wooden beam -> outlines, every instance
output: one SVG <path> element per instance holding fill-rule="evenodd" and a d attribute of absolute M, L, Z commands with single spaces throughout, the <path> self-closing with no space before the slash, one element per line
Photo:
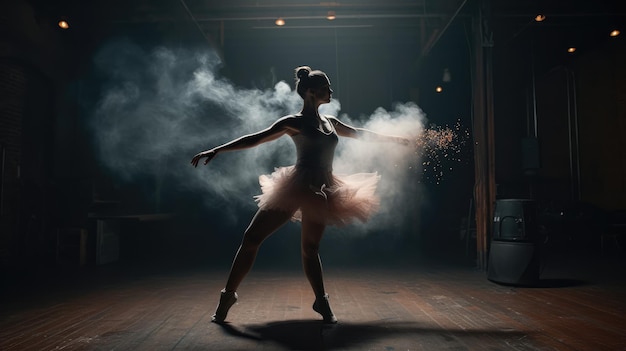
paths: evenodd
<path fill-rule="evenodd" d="M 209 44 L 216 52 L 222 62 L 224 62 L 224 57 L 223 46 L 218 43 L 213 37 L 213 36 L 205 31 L 196 19 L 194 15 L 189 8 L 184 0 L 179 0 L 181 4 L 192 21 L 201 34 Z M 222 35 L 224 34 L 219 34 Z"/>
<path fill-rule="evenodd" d="M 461 10 L 467 2 L 467 0 L 463 0 L 461 4 L 457 8 L 455 12 L 446 19 L 446 23 L 441 30 L 437 29 L 433 30 L 431 37 L 423 48 L 421 53 L 422 57 L 426 56 L 435 45 L 451 24 L 458 15 Z"/>
<path fill-rule="evenodd" d="M 473 70 L 473 87 L 474 113 L 473 124 L 475 174 L 474 196 L 476 209 L 477 267 L 484 270 L 487 266 L 488 245 L 491 234 L 491 226 L 496 192 L 495 187 L 495 159 L 493 91 L 493 79 L 491 53 L 491 32 L 489 26 L 489 0 L 479 0 L 472 22 Z"/>

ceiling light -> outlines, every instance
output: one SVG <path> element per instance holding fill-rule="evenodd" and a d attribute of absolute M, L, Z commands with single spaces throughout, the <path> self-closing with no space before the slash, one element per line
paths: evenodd
<path fill-rule="evenodd" d="M 336 19 L 336 15 L 335 11 L 328 11 L 326 19 L 331 20 L 331 21 Z"/>
<path fill-rule="evenodd" d="M 574 47 L 569 47 L 567 50 L 568 53 L 574 53 L 576 50 L 576 48 Z"/>
<path fill-rule="evenodd" d="M 64 29 L 68 29 L 69 27 L 69 23 L 67 21 L 63 20 L 59 20 L 58 25 L 60 28 Z"/>
<path fill-rule="evenodd" d="M 435 90 L 437 93 L 441 93 L 443 90 L 444 89 L 440 86 L 437 86 L 435 89 Z"/>
<path fill-rule="evenodd" d="M 620 31 L 616 29 L 612 31 L 611 30 L 610 35 L 612 37 L 616 37 L 620 35 Z"/>
<path fill-rule="evenodd" d="M 284 26 L 285 24 L 285 22 L 283 18 L 282 17 L 278 17 L 280 18 L 276 19 L 275 24 L 278 26 Z"/>
<path fill-rule="evenodd" d="M 542 14 L 537 14 L 534 19 L 537 22 L 541 22 L 545 20 L 546 18 L 546 16 Z"/>

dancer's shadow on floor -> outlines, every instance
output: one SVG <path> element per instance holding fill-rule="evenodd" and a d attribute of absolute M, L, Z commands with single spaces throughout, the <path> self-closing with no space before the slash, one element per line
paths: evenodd
<path fill-rule="evenodd" d="M 236 326 L 229 324 L 220 324 L 224 331 L 234 336 L 255 340 L 260 342 L 269 341 L 279 344 L 288 350 L 331 350 L 364 347 L 379 340 L 393 338 L 404 341 L 421 339 L 422 344 L 440 345 L 445 342 L 445 349 L 454 349 L 456 345 L 461 349 L 465 349 L 463 338 L 485 338 L 486 344 L 493 343 L 499 344 L 499 340 L 506 339 L 509 344 L 513 340 L 526 340 L 520 344 L 526 344 L 528 333 L 513 330 L 493 329 L 480 329 L 476 330 L 460 329 L 449 329 L 434 327 L 415 322 L 378 321 L 365 323 L 347 323 L 343 322 L 333 325 L 325 324 L 317 320 L 289 320 L 258 325 Z"/>

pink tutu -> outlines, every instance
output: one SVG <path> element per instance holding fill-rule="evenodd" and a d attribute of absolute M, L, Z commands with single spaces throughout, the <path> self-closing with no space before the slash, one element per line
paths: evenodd
<path fill-rule="evenodd" d="M 262 194 L 254 197 L 260 209 L 267 210 L 279 210 L 287 212 L 293 212 L 292 220 L 301 222 L 303 213 L 307 219 L 323 224 L 340 226 L 351 222 L 355 218 L 364 222 L 379 208 L 379 199 L 375 192 L 380 176 L 376 173 L 362 173 L 347 175 L 334 174 L 330 171 L 322 168 L 302 166 L 277 167 L 271 175 L 261 175 L 259 178 Z"/>

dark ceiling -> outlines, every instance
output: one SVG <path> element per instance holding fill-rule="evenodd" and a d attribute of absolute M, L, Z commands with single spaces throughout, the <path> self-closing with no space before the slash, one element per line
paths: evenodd
<path fill-rule="evenodd" d="M 103 42 L 112 37 L 134 33 L 147 43 L 164 43 L 206 45 L 216 50 L 226 63 L 249 50 L 272 49 L 279 45 L 283 47 L 294 46 L 298 51 L 306 47 L 297 43 L 310 41 L 318 47 L 321 41 L 339 43 L 351 50 L 350 45 L 366 46 L 371 42 L 387 42 L 402 48 L 417 60 L 427 55 L 445 39 L 450 28 L 462 22 L 467 28 L 479 2 L 475 0 L 347 0 L 336 2 L 324 2 L 305 0 L 284 0 L 262 1 L 238 0 L 223 1 L 213 0 L 99 0 L 89 1 L 67 0 L 31 0 L 36 18 L 52 27 L 59 18 L 67 19 L 72 27 L 60 35 L 66 47 L 86 58 Z M 538 47 L 559 48 L 566 45 L 591 46 L 596 44 L 601 36 L 605 41 L 607 30 L 626 22 L 626 2 L 617 0 L 575 1 L 546 0 L 491 1 L 491 27 L 495 46 L 516 45 L 517 41 L 530 34 L 534 35 Z M 545 13 L 547 20 L 539 24 L 532 20 L 537 13 Z M 280 16 L 287 22 L 280 28 L 273 21 Z M 330 10 L 337 16 L 332 22 L 325 18 Z"/>
<path fill-rule="evenodd" d="M 320 2 L 305 0 L 290 1 L 208 0 L 163 0 L 159 1 L 137 0 L 78 1 L 74 0 L 56 1 L 34 0 L 34 6 L 41 16 L 67 18 L 79 31 L 82 27 L 94 35 L 106 35 L 133 27 L 142 26 L 165 32 L 195 31 L 217 49 L 223 47 L 230 34 L 255 31 L 280 30 L 287 33 L 294 30 L 323 30 L 331 28 L 355 29 L 354 34 L 371 33 L 362 29 L 373 28 L 377 31 L 399 29 L 413 32 L 426 52 L 453 20 L 470 16 L 474 11 L 476 1 L 469 0 L 346 0 L 339 2 Z M 580 1 L 537 0 L 533 1 L 491 1 L 494 27 L 503 29 L 505 38 L 533 24 L 532 19 L 537 13 L 544 13 L 549 18 L 541 25 L 545 27 L 560 27 L 564 31 L 602 25 L 616 25 L 624 20 L 626 13 L 624 1 L 612 0 Z M 286 25 L 277 28 L 273 21 L 279 17 L 285 18 Z M 333 22 L 325 19 L 329 11 L 333 11 L 337 17 Z"/>

